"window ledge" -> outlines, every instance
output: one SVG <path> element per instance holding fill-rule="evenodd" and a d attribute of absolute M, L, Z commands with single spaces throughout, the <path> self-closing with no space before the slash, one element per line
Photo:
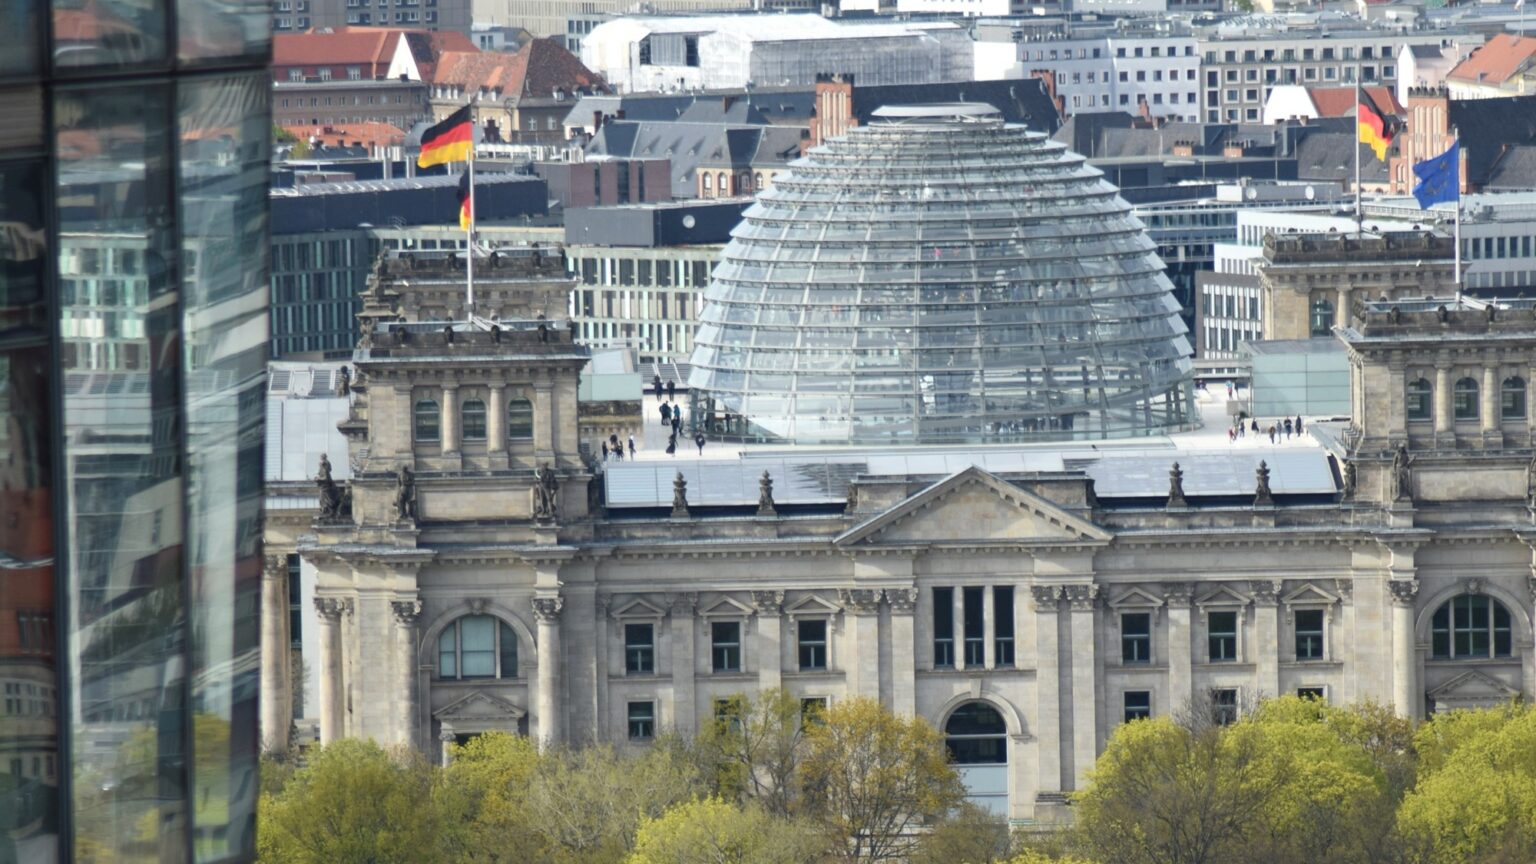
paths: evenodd
<path fill-rule="evenodd" d="M 1311 670 L 1324 669 L 1342 669 L 1344 665 L 1343 661 L 1332 659 L 1299 659 L 1282 661 L 1280 665 L 1282 669 L 1307 669 Z"/>

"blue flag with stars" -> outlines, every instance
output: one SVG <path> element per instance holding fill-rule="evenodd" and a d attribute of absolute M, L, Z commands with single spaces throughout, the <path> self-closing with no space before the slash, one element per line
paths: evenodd
<path fill-rule="evenodd" d="M 1449 149 L 1439 156 L 1414 164 L 1413 171 L 1419 180 L 1412 193 L 1422 208 L 1427 209 L 1438 203 L 1459 201 L 1459 140 L 1454 142 Z"/>

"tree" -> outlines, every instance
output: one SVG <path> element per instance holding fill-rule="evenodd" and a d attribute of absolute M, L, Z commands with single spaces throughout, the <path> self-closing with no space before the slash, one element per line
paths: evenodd
<path fill-rule="evenodd" d="M 911 857 L 910 864 L 1001 864 L 1008 861 L 1011 847 L 1010 833 L 1006 821 L 992 813 L 970 804 L 961 805 L 956 814 L 935 826 L 931 832 L 922 837 L 916 850 Z"/>
<path fill-rule="evenodd" d="M 646 820 L 639 829 L 635 850 L 625 864 L 814 864 L 819 858 L 826 842 L 806 826 L 775 818 L 756 804 L 742 808 L 719 798 L 707 798 L 676 805 L 659 818 Z"/>
<path fill-rule="evenodd" d="M 872 699 L 860 697 L 839 702 L 826 711 L 821 721 L 806 729 L 807 751 L 801 770 L 801 783 L 813 813 L 826 827 L 833 844 L 835 860 L 843 862 L 880 862 L 906 858 L 918 847 L 917 827 L 937 822 L 957 807 L 965 795 L 957 773 L 950 765 L 943 738 L 921 718 L 897 717 Z"/>
<path fill-rule="evenodd" d="M 1421 780 L 1399 809 L 1399 826 L 1431 864 L 1516 864 L 1536 860 L 1536 712 L 1527 706 L 1510 706 L 1481 712 L 1457 712 L 1430 720 L 1417 735 L 1426 753 Z"/>
<path fill-rule="evenodd" d="M 433 804 L 433 771 L 410 751 L 391 755 L 372 742 L 341 740 L 311 752 L 306 766 L 298 770 L 278 795 L 263 795 L 259 808 L 261 830 L 257 833 L 259 860 L 276 864 L 429 864 L 438 860 L 438 821 Z"/>
<path fill-rule="evenodd" d="M 452 758 L 438 787 L 437 804 L 444 817 L 442 841 L 447 861 L 519 864 L 540 860 L 547 853 L 543 834 L 533 819 L 525 799 L 541 766 L 541 756 L 528 738 L 501 732 L 489 732 L 471 738 L 468 743 L 452 747 Z"/>
<path fill-rule="evenodd" d="M 701 731 L 698 741 L 701 752 L 716 765 L 717 781 L 722 793 L 757 802 L 772 815 L 783 818 L 794 814 L 799 795 L 798 770 L 806 750 L 801 702 L 783 687 L 761 692 L 755 700 L 745 695 L 733 697 L 724 713 Z"/>

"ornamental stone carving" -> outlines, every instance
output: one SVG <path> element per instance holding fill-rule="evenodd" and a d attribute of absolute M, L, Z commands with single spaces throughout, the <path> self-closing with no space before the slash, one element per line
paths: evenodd
<path fill-rule="evenodd" d="M 1051 585 L 1033 585 L 1030 589 L 1034 604 L 1038 611 L 1054 611 L 1058 609 L 1062 595 L 1061 586 Z"/>
<path fill-rule="evenodd" d="M 1261 460 L 1260 464 L 1256 470 L 1256 481 L 1254 506 L 1270 506 L 1274 504 L 1270 484 L 1271 473 L 1266 461 Z"/>
<path fill-rule="evenodd" d="M 480 615 L 484 614 L 489 602 L 487 598 L 479 597 L 473 597 L 465 599 L 472 615 Z"/>
<path fill-rule="evenodd" d="M 1174 462 L 1169 473 L 1169 493 L 1166 506 L 1170 508 L 1181 508 L 1187 506 L 1183 483 L 1183 472 L 1179 462 Z"/>
<path fill-rule="evenodd" d="M 1412 606 L 1415 602 L 1419 587 L 1418 579 L 1403 579 L 1401 580 L 1389 580 L 1388 584 L 1394 605 Z"/>
<path fill-rule="evenodd" d="M 1064 595 L 1073 611 L 1086 611 L 1094 608 L 1099 592 L 1098 585 L 1072 585 L 1064 586 Z"/>
<path fill-rule="evenodd" d="M 422 611 L 422 604 L 419 600 L 391 601 L 391 610 L 397 622 L 408 627 L 415 625 Z"/>
<path fill-rule="evenodd" d="M 1412 501 L 1412 458 L 1409 454 L 1406 443 L 1399 443 L 1394 454 L 1391 471 L 1391 501 Z"/>
<path fill-rule="evenodd" d="M 783 602 L 785 597 L 785 591 L 750 591 L 752 603 L 759 614 L 772 615 L 781 614 Z"/>
<path fill-rule="evenodd" d="M 844 606 L 856 614 L 874 614 L 878 612 L 882 592 L 877 589 L 839 589 L 838 594 Z"/>
<path fill-rule="evenodd" d="M 1170 607 L 1177 606 L 1189 607 L 1192 602 L 1194 589 L 1192 583 L 1184 582 L 1164 583 L 1163 591 L 1166 602 Z"/>
<path fill-rule="evenodd" d="M 672 518 L 687 518 L 689 514 L 687 498 L 687 482 L 682 472 L 678 471 L 673 482 L 674 495 L 671 513 Z"/>
<path fill-rule="evenodd" d="M 757 514 L 761 517 L 768 517 L 776 515 L 776 509 L 773 494 L 773 488 L 774 484 L 769 472 L 765 470 L 759 480 L 760 493 Z"/>
<path fill-rule="evenodd" d="M 352 611 L 352 601 L 348 598 L 316 597 L 314 601 L 318 615 L 324 620 L 334 622 L 339 620 L 343 614 L 350 615 Z"/>
<path fill-rule="evenodd" d="M 675 615 L 693 615 L 697 608 L 699 596 L 696 592 L 687 592 L 671 596 L 670 611 Z"/>
<path fill-rule="evenodd" d="M 270 579 L 277 579 L 287 575 L 288 569 L 286 556 L 276 555 L 266 555 L 263 561 L 263 577 Z"/>
<path fill-rule="evenodd" d="M 891 607 L 892 613 L 908 615 L 914 611 L 919 595 L 919 589 L 913 588 L 885 589 L 885 596 Z"/>
<path fill-rule="evenodd" d="M 537 621 L 544 623 L 552 623 L 558 621 L 560 614 L 563 609 L 563 598 L 559 596 L 553 597 L 534 597 L 531 602 L 534 614 Z"/>
<path fill-rule="evenodd" d="M 1465 591 L 1469 594 L 1480 594 L 1483 592 L 1484 584 L 1482 579 L 1478 578 L 1472 578 L 1465 581 Z"/>
<path fill-rule="evenodd" d="M 1283 588 L 1283 582 L 1279 580 L 1255 580 L 1250 583 L 1250 591 L 1256 604 L 1263 606 L 1275 606 L 1278 602 L 1278 597 Z"/>

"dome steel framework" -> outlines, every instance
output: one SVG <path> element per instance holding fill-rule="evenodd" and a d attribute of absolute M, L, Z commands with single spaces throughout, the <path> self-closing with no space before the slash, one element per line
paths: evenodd
<path fill-rule="evenodd" d="M 775 178 L 735 228 L 706 290 L 689 378 L 694 423 L 711 434 L 740 439 L 822 444 L 969 443 L 1048 439 L 1130 437 L 1187 428 L 1192 422 L 1191 352 L 1163 264 L 1131 208 L 1083 157 L 1021 126 L 1005 124 L 991 105 L 959 104 L 880 109 L 872 123 L 817 148 Z"/>

